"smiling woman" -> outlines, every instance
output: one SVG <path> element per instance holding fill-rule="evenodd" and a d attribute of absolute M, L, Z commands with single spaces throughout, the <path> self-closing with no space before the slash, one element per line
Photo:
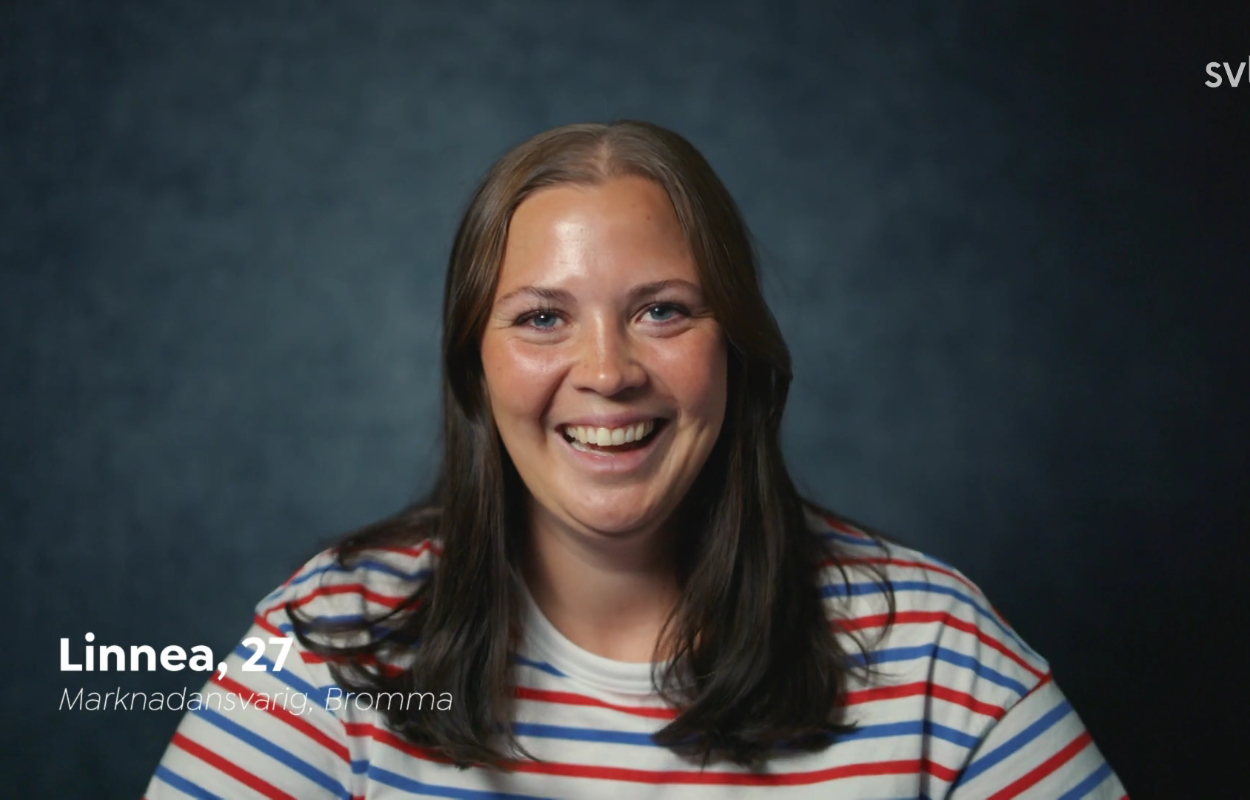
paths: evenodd
<path fill-rule="evenodd" d="M 386 797 L 408 794 L 448 797 L 1123 797 L 1123 789 L 1051 678 L 1047 666 L 993 610 L 980 591 L 956 570 L 864 531 L 799 496 L 782 460 L 779 431 L 791 375 L 789 352 L 762 295 L 749 235 L 729 194 L 702 156 L 682 137 L 649 123 L 571 125 L 538 135 L 510 152 L 489 170 L 469 206 L 453 244 L 444 299 L 442 471 L 427 500 L 354 534 L 304 567 L 259 605 L 251 636 L 296 636 L 287 668 L 213 679 L 238 695 L 297 691 L 312 699 L 307 715 L 272 706 L 188 713 L 152 780 L 146 797 Z M 436 705 L 403 702 L 412 695 L 447 698 Z"/>
<path fill-rule="evenodd" d="M 651 180 L 625 175 L 591 186 L 560 186 L 540 191 L 519 206 L 511 222 L 492 315 L 482 335 L 481 355 L 489 400 L 498 433 L 533 501 L 530 525 L 531 546 L 539 550 L 573 547 L 590 563 L 602 562 L 602 578 L 610 580 L 630 554 L 655 554 L 674 538 L 663 523 L 669 520 L 708 458 L 724 421 L 727 387 L 727 344 L 701 290 L 696 262 L 665 191 Z M 638 604 L 637 587 L 623 587 L 623 597 L 594 592 L 595 603 L 624 609 Z M 678 595 L 675 584 L 647 600 L 646 618 L 664 617 L 663 606 Z M 649 660 L 650 647 L 635 660 Z"/>

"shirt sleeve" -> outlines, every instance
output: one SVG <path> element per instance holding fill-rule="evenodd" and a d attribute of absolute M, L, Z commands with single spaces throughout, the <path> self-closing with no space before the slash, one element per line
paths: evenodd
<path fill-rule="evenodd" d="M 1095 800 L 1127 800 L 1125 789 L 1099 751 L 1071 705 L 1049 675 L 990 728 L 975 748 L 966 767 L 948 795 L 949 800 L 1004 800 L 1019 798 L 1026 800 L 1075 800 L 1080 797 Z"/>
<path fill-rule="evenodd" d="M 352 798 L 351 742 L 339 717 L 327 709 L 327 692 L 333 681 L 320 658 L 306 651 L 292 635 L 283 605 L 290 593 L 285 586 L 258 606 L 254 623 L 242 641 L 225 660 L 225 674 L 216 673 L 199 693 L 187 694 L 186 712 L 145 793 L 146 800 L 164 800 L 171 798 Z"/>

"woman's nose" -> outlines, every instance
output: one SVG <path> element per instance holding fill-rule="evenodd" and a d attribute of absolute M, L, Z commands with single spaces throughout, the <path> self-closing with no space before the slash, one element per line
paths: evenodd
<path fill-rule="evenodd" d="M 601 320 L 583 329 L 578 355 L 578 362 L 573 371 L 573 379 L 577 388 L 589 390 L 605 396 L 614 396 L 628 389 L 637 387 L 645 383 L 646 370 L 636 357 L 635 349 L 627 332 L 620 323 L 613 320 Z"/>

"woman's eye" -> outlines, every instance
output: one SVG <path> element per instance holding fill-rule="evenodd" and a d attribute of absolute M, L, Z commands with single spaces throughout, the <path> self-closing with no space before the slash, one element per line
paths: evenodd
<path fill-rule="evenodd" d="M 555 327 L 559 321 L 559 317 L 555 312 L 549 311 L 535 311 L 523 317 L 520 321 L 521 324 L 530 326 L 541 329 L 549 329 Z"/>
<path fill-rule="evenodd" d="M 677 306 L 665 304 L 657 304 L 648 308 L 646 313 L 649 317 L 651 321 L 662 322 L 670 321 L 678 315 L 680 311 Z"/>

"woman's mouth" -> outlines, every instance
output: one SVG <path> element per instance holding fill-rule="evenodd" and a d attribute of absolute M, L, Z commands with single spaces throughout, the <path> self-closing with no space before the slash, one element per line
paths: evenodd
<path fill-rule="evenodd" d="M 658 418 L 616 428 L 611 428 L 565 425 L 560 429 L 566 441 L 576 450 L 587 453 L 610 454 L 626 452 L 644 447 L 652 441 L 659 430 L 663 428 L 667 420 Z"/>

